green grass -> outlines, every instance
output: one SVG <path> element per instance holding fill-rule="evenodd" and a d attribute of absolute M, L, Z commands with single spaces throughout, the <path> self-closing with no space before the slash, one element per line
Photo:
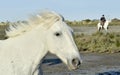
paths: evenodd
<path fill-rule="evenodd" d="M 78 47 L 80 51 L 91 52 L 98 52 L 103 53 L 101 52 L 113 53 L 120 52 L 120 34 L 116 33 L 109 33 L 105 34 L 101 32 L 97 32 L 91 35 L 85 35 L 83 34 L 79 35 L 75 35 L 75 40 Z"/>

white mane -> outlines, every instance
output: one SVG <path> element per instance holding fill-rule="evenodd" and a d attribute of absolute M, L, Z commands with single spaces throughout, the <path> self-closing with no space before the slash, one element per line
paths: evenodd
<path fill-rule="evenodd" d="M 43 12 L 42 12 L 34 16 L 31 16 L 28 20 L 24 22 L 20 22 L 12 23 L 5 29 L 6 33 L 6 36 L 9 37 L 14 37 L 22 34 L 30 30 L 39 25 L 40 25 L 44 26 L 48 28 L 56 22 L 56 21 L 63 20 L 63 17 L 60 15 L 52 11 L 45 11 Z"/>

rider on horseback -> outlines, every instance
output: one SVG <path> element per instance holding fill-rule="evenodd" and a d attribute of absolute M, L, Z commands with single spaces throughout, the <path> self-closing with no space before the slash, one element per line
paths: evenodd
<path fill-rule="evenodd" d="M 101 19 L 100 17 L 100 22 L 103 27 L 104 25 L 104 24 L 106 21 L 106 19 L 104 15 L 102 15 Z"/>

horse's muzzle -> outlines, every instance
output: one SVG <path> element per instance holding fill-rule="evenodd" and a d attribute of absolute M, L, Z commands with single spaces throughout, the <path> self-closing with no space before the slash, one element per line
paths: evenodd
<path fill-rule="evenodd" d="M 81 61 L 77 58 L 75 58 L 71 60 L 72 61 L 68 63 L 70 63 L 69 66 L 70 64 L 70 69 L 78 69 L 80 67 L 81 63 Z"/>
<path fill-rule="evenodd" d="M 81 62 L 78 58 L 74 58 L 73 60 L 72 58 L 72 64 L 75 68 L 76 69 L 80 67 L 81 63 Z"/>

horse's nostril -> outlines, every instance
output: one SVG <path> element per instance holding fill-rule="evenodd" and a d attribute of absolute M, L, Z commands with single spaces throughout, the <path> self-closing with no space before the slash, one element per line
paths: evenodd
<path fill-rule="evenodd" d="M 81 64 L 80 60 L 76 58 L 72 60 L 72 64 L 77 67 L 79 67 Z"/>

